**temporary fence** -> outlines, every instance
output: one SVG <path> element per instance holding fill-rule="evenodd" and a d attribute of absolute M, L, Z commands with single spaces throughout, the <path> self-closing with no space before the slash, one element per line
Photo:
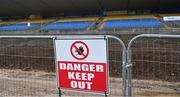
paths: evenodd
<path fill-rule="evenodd" d="M 26 36 L 14 35 L 0 36 L 0 96 L 4 97 L 9 96 L 17 97 L 19 96 L 54 97 L 58 97 L 59 95 L 56 85 L 56 76 L 54 48 L 53 40 L 58 37 L 61 38 L 81 38 L 85 36 L 88 37 L 103 37 L 108 39 L 109 67 L 110 79 L 109 77 L 110 85 L 110 95 L 107 97 L 136 97 L 157 96 L 162 96 L 179 97 L 180 95 L 180 35 L 171 35 L 149 34 L 143 34 L 134 37 L 128 44 L 127 50 L 122 40 L 118 37 L 107 35 L 64 35 L 56 36 L 58 35 L 46 36 L 34 36 L 24 35 Z M 102 97 L 105 95 L 91 93 L 70 91 L 68 90 L 62 90 L 62 97 L 65 96 L 95 96 Z"/>
<path fill-rule="evenodd" d="M 147 97 L 151 96 L 156 97 L 162 96 L 163 97 L 179 97 L 180 95 L 180 43 L 180 35 L 170 35 L 150 34 L 144 34 L 136 36 L 129 42 L 127 50 L 127 65 L 128 92 L 128 96 L 139 97 Z"/>
<path fill-rule="evenodd" d="M 32 96 L 30 97 L 37 96 L 54 96 L 57 94 L 56 91 L 55 73 L 54 56 L 54 51 L 52 37 L 48 36 L 49 37 L 43 36 L 0 36 L 0 88 L 0 96 L 5 97 L 19 97 Z"/>
<path fill-rule="evenodd" d="M 20 96 L 28 96 L 33 97 L 31 96 L 42 97 L 58 97 L 58 91 L 56 85 L 56 75 L 55 71 L 56 71 L 55 67 L 54 46 L 53 41 L 57 36 L 34 36 L 24 35 L 26 36 L 16 35 L 11 35 L 0 36 L 0 92 L 0 96 L 4 97 L 9 96 L 17 97 Z M 110 94 L 107 96 L 111 97 L 118 96 L 118 97 L 126 95 L 126 74 L 125 70 L 126 56 L 126 49 L 124 43 L 118 38 L 114 36 L 104 35 L 91 35 L 87 37 L 104 37 L 108 39 L 109 56 L 109 60 L 110 78 L 109 77 L 110 85 Z M 99 96 L 104 96 L 101 94 L 97 94 L 81 92 L 67 91 L 69 90 L 62 90 L 62 96 Z M 74 38 L 72 37 L 80 38 L 85 36 L 81 35 L 77 35 L 71 36 L 64 36 L 65 37 Z M 59 37 L 63 38 L 63 36 Z"/>

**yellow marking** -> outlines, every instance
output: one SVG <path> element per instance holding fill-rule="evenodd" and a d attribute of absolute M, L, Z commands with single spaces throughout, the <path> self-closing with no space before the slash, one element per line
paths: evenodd
<path fill-rule="evenodd" d="M 98 17 L 90 17 L 88 18 L 64 18 L 57 21 L 58 22 L 65 22 L 78 21 L 94 21 L 98 20 Z"/>
<path fill-rule="evenodd" d="M 165 29 L 167 29 L 167 30 L 172 28 L 170 27 L 164 23 L 161 23 L 164 25 Z"/>
<path fill-rule="evenodd" d="M 101 25 L 99 26 L 99 30 L 102 30 L 104 27 L 105 22 L 102 23 L 98 25 Z"/>
<path fill-rule="evenodd" d="M 161 14 L 159 15 L 163 17 L 168 16 L 180 16 L 180 13 L 174 13 L 172 14 Z"/>
<path fill-rule="evenodd" d="M 53 21 L 54 21 L 54 19 L 51 19 L 47 20 L 27 20 L 20 23 L 47 23 Z"/>
<path fill-rule="evenodd" d="M 104 21 L 110 20 L 123 19 L 136 19 L 149 18 L 157 18 L 155 16 L 151 15 L 136 15 L 132 16 L 128 15 L 123 15 L 119 16 L 108 16 L 104 17 Z"/>
<path fill-rule="evenodd" d="M 1 24 L 16 24 L 20 21 L 3 21 L 1 22 L 0 23 Z"/>

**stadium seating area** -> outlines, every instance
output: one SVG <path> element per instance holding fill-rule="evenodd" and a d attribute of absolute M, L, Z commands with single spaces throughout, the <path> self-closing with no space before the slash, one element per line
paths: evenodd
<path fill-rule="evenodd" d="M 0 31 L 21 31 L 26 30 L 31 28 L 35 28 L 35 27 L 41 30 L 84 30 L 88 28 L 91 24 L 95 23 L 95 22 L 97 18 L 67 18 L 63 19 L 58 19 L 42 20 L 28 20 L 20 22 L 19 21 L 11 23 L 9 22 L 0 22 Z"/>
<path fill-rule="evenodd" d="M 72 30 L 70 29 L 74 30 L 78 30 L 85 29 L 90 26 L 93 22 L 94 21 L 74 21 L 72 22 L 58 22 L 52 23 L 42 28 L 42 30 Z"/>
<path fill-rule="evenodd" d="M 114 29 L 133 28 L 157 28 L 170 27 L 177 28 L 175 27 L 180 27 L 180 21 L 167 22 L 163 22 L 159 17 L 156 17 L 152 15 L 143 15 L 139 16 L 137 15 L 133 16 L 129 16 L 125 15 L 126 16 L 121 15 L 123 16 L 109 16 L 99 17 L 81 18 L 62 18 L 56 19 L 38 20 L 33 20 L 15 21 L 8 21 L 10 22 L 2 21 L 0 23 L 0 31 L 24 31 L 29 30 L 35 28 L 39 30 L 47 31 L 50 30 L 87 30 L 92 29 L 97 30 L 95 29 L 102 30 Z"/>
<path fill-rule="evenodd" d="M 154 19 L 150 18 L 146 19 L 131 19 L 117 20 L 109 20 L 104 23 L 104 29 L 108 29 L 119 28 L 144 28 L 159 27 L 159 28 L 163 27 L 163 24 L 160 24 L 162 23 Z"/>
<path fill-rule="evenodd" d="M 26 24 L 24 23 L 22 24 L 12 24 L 4 26 L 1 26 L 0 29 L 2 31 L 17 31 L 26 30 L 31 27 L 34 27 L 40 24 L 38 23 L 33 23 L 30 25 L 29 26 L 26 22 Z"/>

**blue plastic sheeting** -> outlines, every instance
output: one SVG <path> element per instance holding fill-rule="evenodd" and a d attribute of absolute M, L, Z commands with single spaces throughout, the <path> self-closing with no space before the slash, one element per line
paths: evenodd
<path fill-rule="evenodd" d="M 154 19 L 150 18 L 148 19 L 134 19 L 120 20 L 109 20 L 105 22 L 104 27 L 105 29 L 120 28 L 142 28 L 157 27 L 164 27 L 164 25 L 160 22 Z"/>
<path fill-rule="evenodd" d="M 42 30 L 72 30 L 70 29 L 76 30 L 85 29 L 90 26 L 93 22 L 94 21 L 79 21 L 75 22 L 58 22 L 50 24 L 42 28 Z"/>
<path fill-rule="evenodd" d="M 0 27 L 0 31 L 19 31 L 23 30 L 21 31 L 26 30 L 31 27 L 38 26 L 39 24 L 38 23 L 34 23 L 30 24 L 30 25 L 29 27 L 27 23 L 23 23 L 25 24 L 11 24 L 6 26 L 2 26 Z"/>

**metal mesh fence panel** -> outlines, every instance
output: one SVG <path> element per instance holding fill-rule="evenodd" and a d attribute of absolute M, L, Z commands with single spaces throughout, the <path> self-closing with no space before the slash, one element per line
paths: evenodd
<path fill-rule="evenodd" d="M 23 39 L 1 39 L 0 42 L 0 96 L 5 97 L 58 97 L 58 91 L 56 85 L 55 61 L 54 54 L 53 39 L 25 39 L 21 38 Z M 110 75 L 109 79 L 110 83 L 110 93 L 107 97 L 120 97 L 122 94 L 122 47 L 118 41 L 114 39 L 108 39 L 109 57 L 109 71 Z M 78 92 L 65 90 L 62 90 L 62 97 L 89 97 L 95 96 L 98 97 L 104 97 L 104 94 L 98 94 L 83 92 L 82 91 Z"/>
<path fill-rule="evenodd" d="M 136 97 L 179 97 L 180 95 L 180 39 L 156 38 L 139 38 L 133 42 L 132 49 L 132 61 L 133 67 L 132 65 L 133 89 L 133 96 Z"/>
<path fill-rule="evenodd" d="M 118 41 L 113 39 L 109 39 L 109 62 L 110 78 L 110 91 L 111 95 L 109 96 L 122 96 L 122 90 L 121 92 L 122 88 L 122 62 L 123 64 L 122 60 L 123 62 L 122 57 L 122 47 L 118 42 Z"/>
<path fill-rule="evenodd" d="M 27 96 L 32 97 L 48 97 L 53 96 L 53 97 L 57 95 L 56 84 L 55 80 L 56 80 L 55 74 L 54 55 L 53 43 L 52 39 L 1 39 L 0 42 L 0 96 L 5 97 L 23 97 Z"/>

